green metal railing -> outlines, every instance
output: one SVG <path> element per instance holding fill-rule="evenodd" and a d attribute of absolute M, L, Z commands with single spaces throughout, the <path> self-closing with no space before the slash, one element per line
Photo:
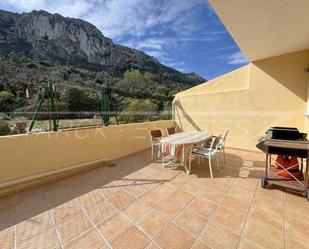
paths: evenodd
<path fill-rule="evenodd" d="M 121 105 L 113 103 L 112 98 L 112 93 L 114 89 L 109 88 L 105 85 L 102 86 L 101 90 L 97 89 L 99 105 L 95 103 L 86 103 L 88 106 L 71 106 L 70 109 L 61 110 L 61 104 L 65 103 L 57 100 L 61 94 L 57 95 L 55 84 L 47 83 L 41 91 L 35 111 L 34 111 L 31 122 L 28 129 L 29 132 L 33 131 L 35 127 L 39 127 L 35 131 L 42 130 L 47 130 L 54 131 L 61 129 L 100 125 L 107 126 L 111 124 L 119 124 L 119 115 L 126 112 L 127 105 L 121 104 Z M 164 112 L 164 116 L 158 112 L 154 112 L 150 120 L 147 119 L 146 116 L 137 122 L 165 119 L 172 119 L 172 101 L 170 101 L 165 97 L 163 101 L 167 104 L 166 108 Z M 125 117 L 131 117 L 134 115 L 135 111 L 131 113 L 127 113 Z M 133 122 L 122 118 L 121 123 Z M 154 101 L 158 101 L 158 96 L 155 96 Z M 65 102 L 66 108 L 69 108 L 69 104 Z M 95 95 L 96 90 L 93 90 L 93 94 Z M 146 97 L 150 99 L 151 95 Z M 120 94 L 117 91 L 116 94 Z"/>

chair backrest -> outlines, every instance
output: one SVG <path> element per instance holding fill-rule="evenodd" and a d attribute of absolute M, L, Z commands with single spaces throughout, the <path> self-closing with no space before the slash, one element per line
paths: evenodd
<path fill-rule="evenodd" d="M 225 145 L 226 138 L 229 132 L 229 130 L 227 130 L 222 138 L 221 142 L 221 146 L 224 147 Z"/>
<path fill-rule="evenodd" d="M 150 130 L 150 135 L 151 141 L 158 139 L 162 137 L 162 133 L 161 130 L 152 130 L 151 132 Z"/>
<path fill-rule="evenodd" d="M 224 135 L 223 138 L 224 143 L 229 132 L 229 130 L 227 130 Z"/>
<path fill-rule="evenodd" d="M 174 127 L 169 127 L 167 128 L 166 128 L 168 136 L 169 135 L 171 135 L 176 133 L 176 131 Z"/>
<path fill-rule="evenodd" d="M 215 148 L 218 148 L 214 145 L 216 145 L 217 142 L 218 144 L 219 139 L 218 141 L 218 137 L 213 137 L 210 145 L 209 149 L 212 150 Z"/>

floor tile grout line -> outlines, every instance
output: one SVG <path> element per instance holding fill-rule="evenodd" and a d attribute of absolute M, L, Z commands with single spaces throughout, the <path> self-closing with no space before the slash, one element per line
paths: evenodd
<path fill-rule="evenodd" d="M 186 208 L 190 206 L 197 198 L 196 195 L 175 217 L 171 220 L 171 223 L 177 227 L 178 228 L 192 236 L 194 239 L 195 237 L 195 239 L 194 243 L 192 244 L 190 248 L 192 248 L 194 244 L 196 241 L 197 240 L 199 240 L 199 237 L 202 232 L 203 231 L 205 227 L 208 223 L 209 219 L 206 223 L 202 229 L 198 236 L 197 236 L 186 230 L 177 224 L 176 225 L 176 220 L 185 209 Z M 205 216 L 198 214 L 199 215 L 205 218 L 206 218 Z M 193 210 L 190 211 L 196 213 L 198 213 Z M 207 246 L 209 245 L 204 242 Z M 208 185 L 207 183 L 206 187 Z M 212 211 L 215 212 L 215 211 L 216 210 Z"/>
<path fill-rule="evenodd" d="M 253 205 L 253 203 L 255 199 L 256 192 L 259 185 L 258 183 L 255 188 L 255 190 L 253 194 L 252 198 L 250 202 L 250 205 L 247 211 L 246 217 L 245 218 L 244 223 L 242 227 L 241 231 L 237 245 L 236 249 L 237 248 L 239 248 L 240 244 L 240 243 L 242 240 L 244 236 L 244 232 L 247 225 L 247 220 L 248 218 Z"/>
<path fill-rule="evenodd" d="M 51 218 L 52 226 L 53 228 L 57 238 L 58 242 L 59 243 L 61 248 L 63 249 L 63 245 L 61 240 L 60 237 L 59 232 L 58 232 L 53 218 L 50 212 L 50 210 L 47 203 L 46 197 L 44 191 L 42 194 L 43 196 L 45 207 L 49 216 L 50 220 Z"/>
<path fill-rule="evenodd" d="M 121 209 L 117 208 L 113 203 L 109 203 L 115 208 L 116 211 L 117 212 L 109 216 L 109 218 L 112 216 L 117 214 L 121 214 L 119 215 L 124 216 L 129 223 L 129 225 L 121 229 L 115 234 L 113 236 L 110 240 L 111 243 L 118 235 L 126 230 L 130 227 L 130 225 L 134 225 L 138 228 L 131 219 L 124 214 L 123 211 L 124 210 L 130 206 L 134 204 L 135 203 L 130 203 L 130 204 Z M 108 218 L 105 219 L 98 224 L 100 224 L 107 220 Z M 138 200 L 137 199 L 133 197 L 137 203 Z M 102 193 L 99 192 L 99 194 L 103 197 Z M 147 237 L 148 237 L 147 234 L 146 234 L 142 231 Z M 110 244 L 107 245 L 111 248 Z"/>
<path fill-rule="evenodd" d="M 75 198 L 75 201 L 77 204 L 81 209 L 83 213 L 91 224 L 93 228 L 97 231 L 100 236 L 109 248 L 112 248 L 108 241 L 102 234 L 96 225 L 88 215 L 84 208 L 80 203 L 77 198 L 76 200 Z"/>
<path fill-rule="evenodd" d="M 119 209 L 112 203 L 111 203 L 115 208 L 117 211 L 117 213 L 119 213 L 127 219 L 131 225 L 133 225 L 145 235 L 149 240 L 149 243 L 144 247 L 147 248 L 153 241 L 159 248 L 163 249 L 154 241 L 154 238 L 152 238 L 144 231 L 138 226 L 137 222 L 141 220 L 152 211 L 154 211 L 153 207 L 148 206 L 145 204 L 149 209 L 148 211 L 147 211 L 140 217 L 136 220 L 134 221 L 129 218 L 123 211 L 127 208 L 134 204 L 135 203 L 130 203 L 130 204 L 121 209 Z M 163 184 L 161 183 L 156 187 L 150 190 L 146 193 L 137 198 L 136 198 L 132 196 L 135 200 L 135 202 L 138 202 L 142 200 L 139 200 L 151 192 L 158 187 Z M 126 227 L 117 232 L 111 239 L 112 242 L 119 234 L 128 229 L 129 226 L 126 226 Z M 163 226 L 159 233 L 166 227 L 164 226 Z M 168 225 L 169 223 L 165 224 Z"/>
<path fill-rule="evenodd" d="M 157 245 L 156 241 L 155 241 L 168 225 L 172 224 L 174 225 L 178 228 L 187 233 L 189 233 L 183 229 L 176 224 L 175 225 L 174 220 L 178 214 L 179 215 L 187 206 L 189 206 L 196 198 L 194 195 L 192 199 L 192 200 L 182 207 L 177 213 L 177 215 L 171 218 L 169 218 L 169 222 L 163 226 L 159 232 L 152 238 L 152 241 L 156 243 Z M 157 211 L 164 217 L 168 217 L 160 212 L 160 211 L 156 210 Z M 140 220 L 143 218 L 141 217 L 139 220 Z M 182 187 L 177 188 L 179 189 Z M 191 235 L 190 232 L 189 234 Z M 194 238 L 196 238 L 195 236 Z M 161 246 L 160 247 L 161 249 Z"/>
<path fill-rule="evenodd" d="M 138 220 L 133 221 L 128 217 L 120 210 L 121 214 L 125 216 L 131 223 L 133 225 L 142 232 L 144 233 L 149 240 L 149 242 L 146 246 L 146 247 L 152 242 L 154 242 L 157 246 L 157 242 L 156 244 L 155 239 L 171 222 L 172 224 L 172 219 L 166 224 L 165 224 L 157 234 L 153 238 L 149 237 L 149 235 L 139 227 L 138 222 L 151 212 L 153 211 L 157 211 L 160 215 L 169 219 L 171 219 L 159 211 L 155 209 L 152 206 L 148 208 L 151 210 L 146 211 L 142 216 L 137 219 Z M 160 184 L 145 194 L 139 197 L 137 200 L 138 201 L 146 195 L 158 188 L 158 187 L 163 184 Z M 167 197 L 166 196 L 162 194 L 160 194 L 164 196 L 163 197 L 160 201 Z M 177 175 L 172 178 L 173 179 L 178 175 L 182 173 L 180 171 Z M 187 205 L 185 205 L 183 209 L 179 210 L 180 213 L 186 206 Z M 117 236 L 116 234 L 112 240 Z M 169 180 L 170 183 L 173 180 Z M 181 187 L 177 188 L 175 189 L 180 189 Z M 154 206 L 157 206 L 160 202 L 156 205 Z M 190 203 L 186 204 L 189 205 L 189 204 Z M 123 210 L 126 208 L 122 209 Z M 118 234 L 121 232 L 117 233 Z"/>
<path fill-rule="evenodd" d="M 206 242 L 202 240 L 201 240 L 200 236 L 201 238 L 201 235 L 206 228 L 211 222 L 213 217 L 214 216 L 217 209 L 220 208 L 223 201 L 223 199 L 219 204 L 215 204 L 216 206 L 216 207 L 210 216 L 208 220 L 201 231 L 200 234 L 199 234 L 197 239 L 203 242 L 204 243 L 211 248 L 214 248 L 211 246 Z M 236 181 L 234 181 L 232 185 L 234 185 Z M 224 195 L 227 195 L 227 192 L 225 192 Z M 215 203 L 211 201 L 209 201 L 212 203 Z M 207 187 L 209 184 L 208 182 Z M 193 244 L 191 247 L 192 249 Z M 232 187 L 231 185 L 230 188 Z"/>

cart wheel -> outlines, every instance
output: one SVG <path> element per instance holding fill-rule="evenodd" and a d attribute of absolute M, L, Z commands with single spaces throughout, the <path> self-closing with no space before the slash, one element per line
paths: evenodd
<path fill-rule="evenodd" d="M 263 175 L 260 180 L 261 187 L 264 188 L 267 186 L 267 181 L 265 177 Z"/>

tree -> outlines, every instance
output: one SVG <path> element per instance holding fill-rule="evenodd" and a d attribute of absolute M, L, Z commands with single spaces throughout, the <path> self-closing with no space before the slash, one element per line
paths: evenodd
<path fill-rule="evenodd" d="M 143 92 L 151 85 L 152 81 L 152 74 L 148 72 L 142 73 L 137 69 L 130 69 L 126 71 L 123 76 L 123 84 L 126 89 L 131 92 Z"/>
<path fill-rule="evenodd" d="M 10 118 L 10 117 L 5 114 L 0 112 L 0 136 L 7 135 L 9 135 L 11 131 L 10 128 L 9 124 Z"/>
<path fill-rule="evenodd" d="M 72 112 L 93 111 L 98 111 L 100 108 L 100 96 L 93 94 L 89 93 L 86 89 L 75 87 L 70 87 L 66 89 L 64 97 L 64 101 L 66 102 L 68 106 L 68 110 Z"/>
<path fill-rule="evenodd" d="M 0 91 L 0 111 L 2 112 L 6 112 L 11 111 L 15 102 L 15 98 L 14 96 L 11 92 L 5 91 Z"/>
<path fill-rule="evenodd" d="M 147 121 L 151 120 L 151 118 L 156 112 L 158 108 L 157 105 L 150 100 L 148 99 L 144 100 L 134 99 L 134 100 L 130 102 L 130 103 L 124 111 L 120 116 L 120 120 L 128 122 L 133 123 L 141 121 Z"/>
<path fill-rule="evenodd" d="M 155 90 L 156 95 L 163 96 L 168 96 L 169 94 L 169 90 L 166 86 L 162 85 L 160 85 L 156 87 Z"/>

